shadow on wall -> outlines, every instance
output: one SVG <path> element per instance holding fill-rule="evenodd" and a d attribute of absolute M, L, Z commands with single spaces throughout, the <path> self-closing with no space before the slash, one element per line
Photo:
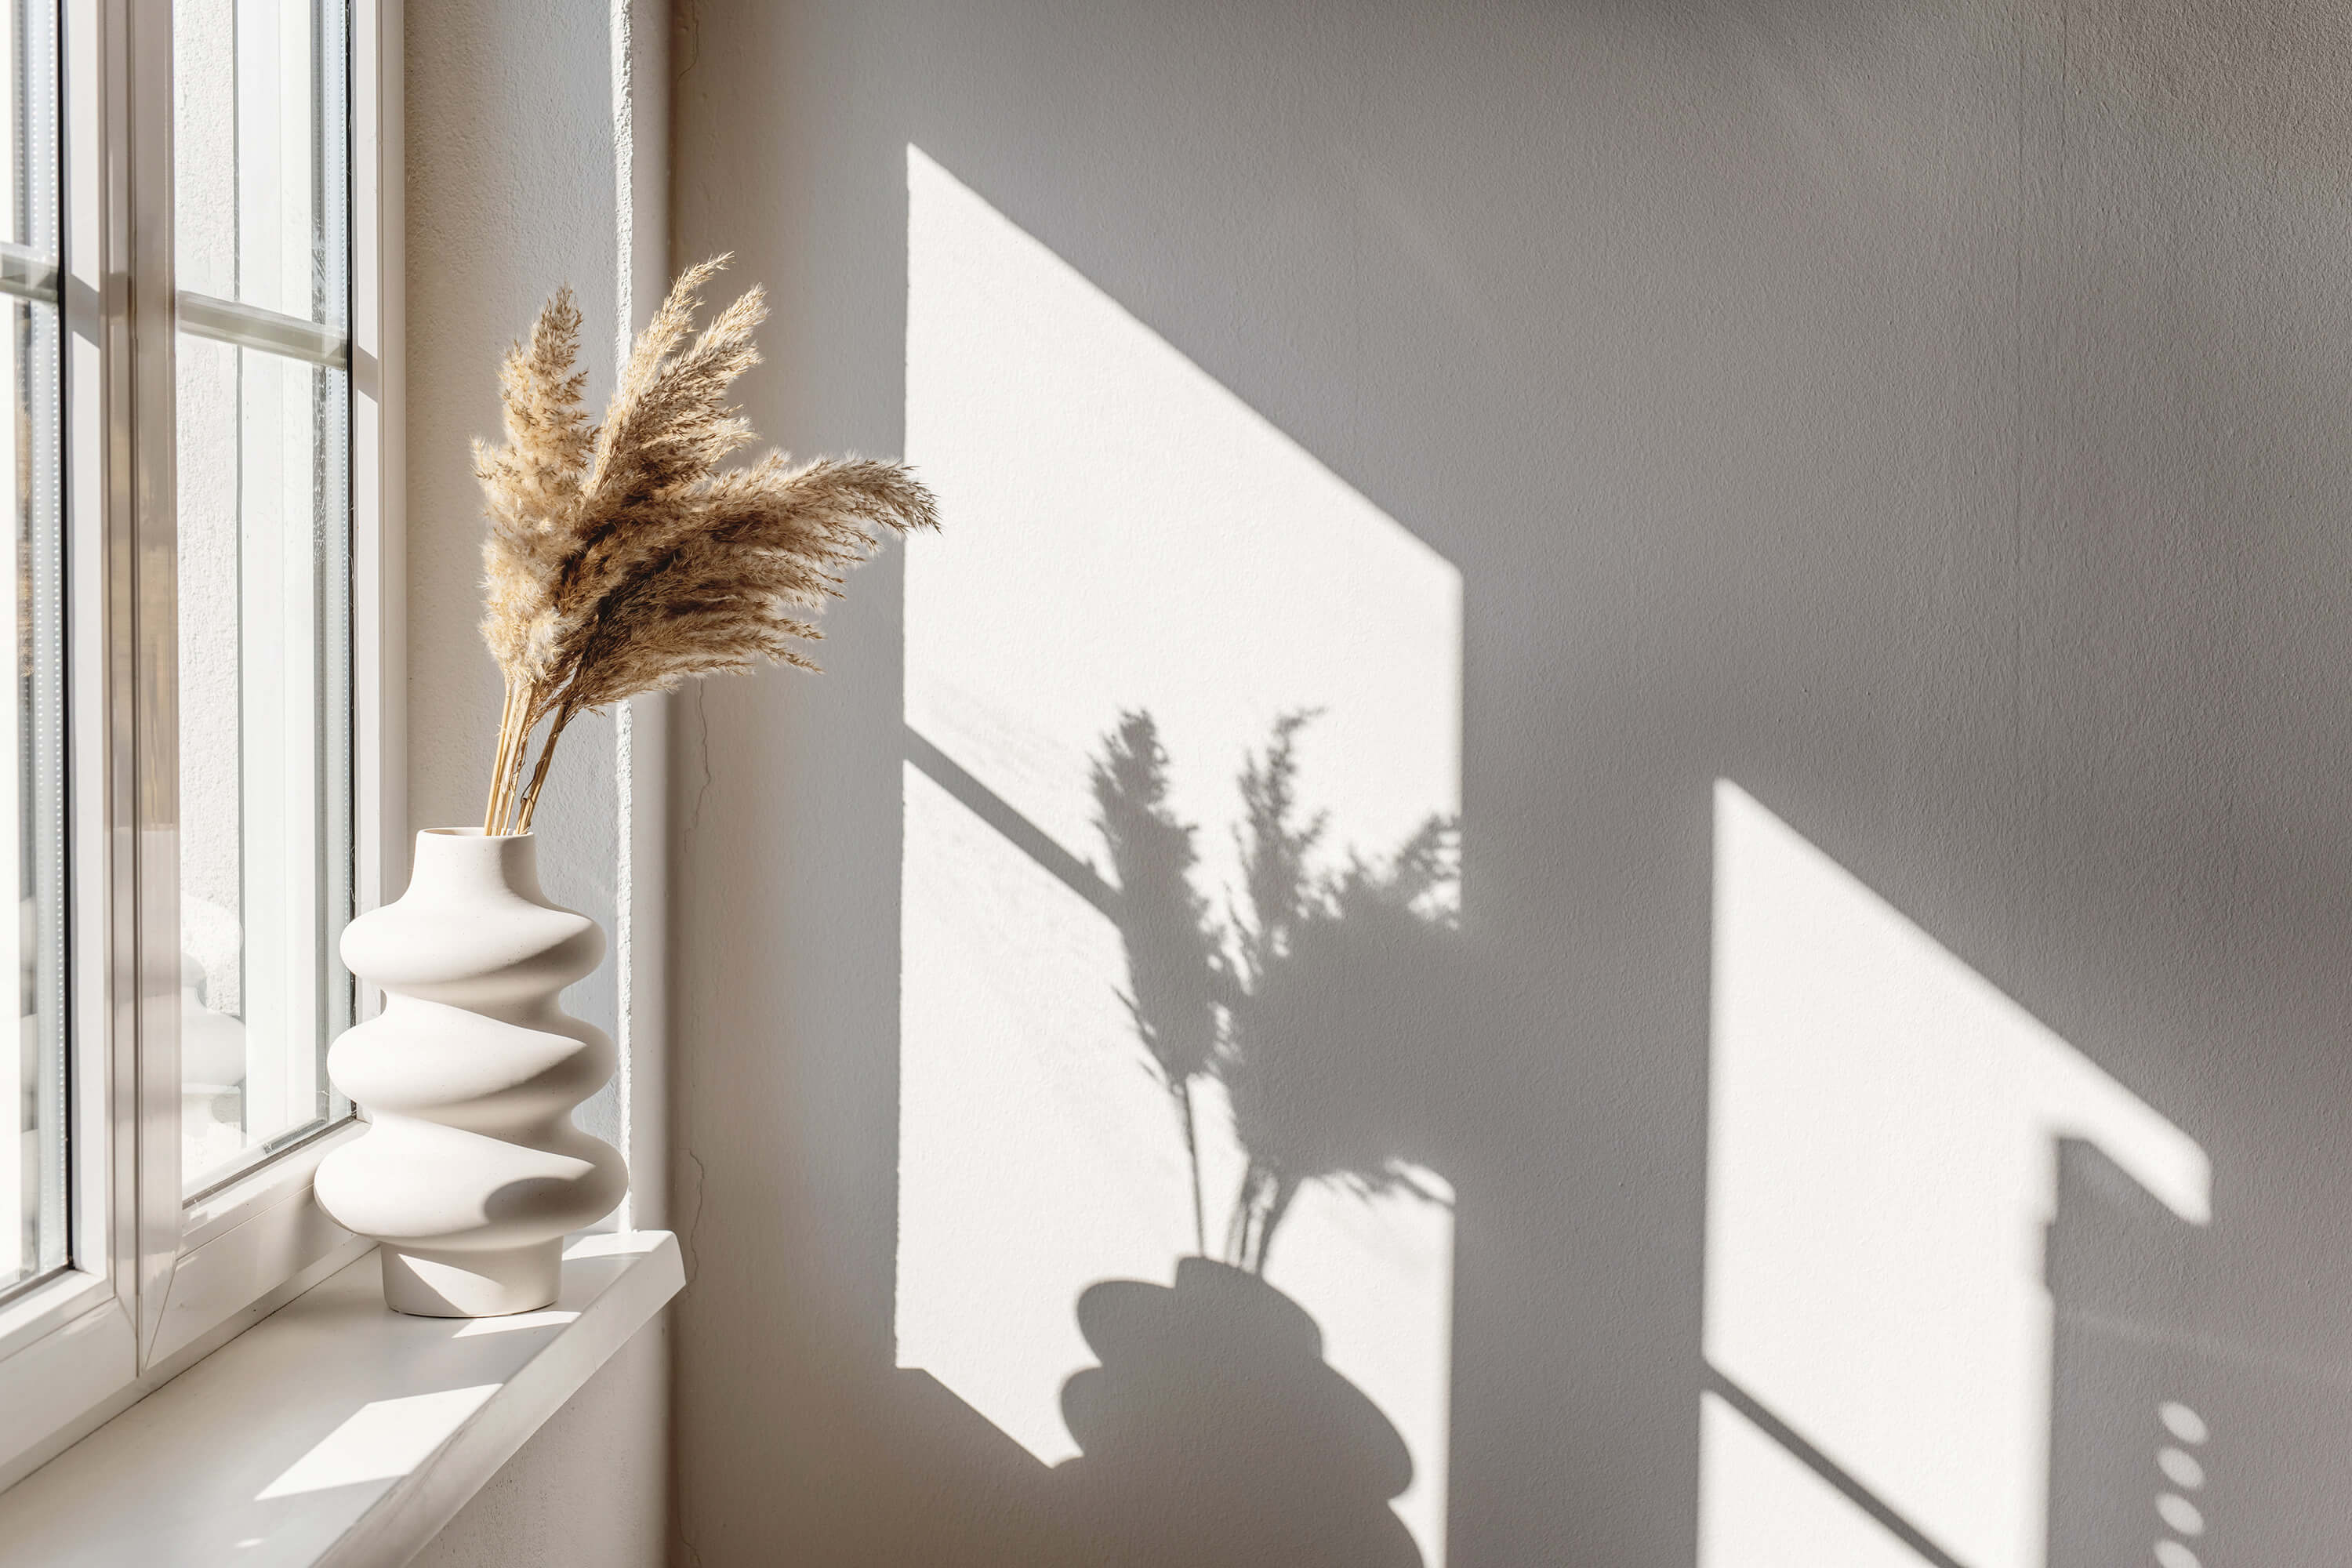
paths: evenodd
<path fill-rule="evenodd" d="M 1199 1257 L 1180 1260 L 1173 1288 L 1127 1279 L 1091 1286 L 1077 1302 L 1077 1319 L 1101 1365 L 1075 1373 L 1063 1392 L 1064 1414 L 1083 1454 L 1055 1471 L 1048 1509 L 1063 1521 L 1077 1562 L 1189 1568 L 1245 1563 L 1414 1568 L 1423 1562 L 1411 1533 L 1388 1505 L 1409 1486 L 1412 1467 L 1402 1438 L 1373 1402 L 1323 1360 L 1321 1331 L 1302 1307 L 1258 1276 Z"/>
<path fill-rule="evenodd" d="M 906 815 L 902 910 L 898 1362 L 926 1372 L 1053 1471 L 1041 1496 L 1077 1562 L 1436 1565 L 1444 1561 L 1453 1194 L 1427 1116 L 1461 986 L 1442 973 L 1457 961 L 1461 582 L 1454 569 L 960 184 L 911 149 L 908 454 L 956 510 L 957 531 L 908 556 Z"/>
<path fill-rule="evenodd" d="M 2161 1321 L 2135 1309 L 2116 1280 L 2161 1281 L 2210 1217 L 2210 1163 L 2197 1144 L 1733 784 L 1717 784 L 1700 1560 L 1702 1566 L 2065 1568 L 2150 1561 L 2192 1568 L 2203 1511 L 2164 1485 L 2153 1442 L 2160 1419 L 2194 1420 L 2177 1384 L 2119 1402 L 2111 1384 L 2085 1403 L 2082 1366 L 2093 1345 L 2156 1335 Z M 2084 1202 L 2087 1161 L 2096 1161 L 2106 1202 Z M 2090 1304 L 2104 1300 L 2120 1310 L 2099 1327 Z"/>
<path fill-rule="evenodd" d="M 976 1413 L 1022 1456 L 1026 1563 L 1442 1565 L 1448 1549 L 1455 1191 L 1484 1131 L 1461 1112 L 1465 1029 L 1479 1016 L 1460 885 L 1461 574 L 941 168 L 910 147 L 907 445 L 957 523 L 908 549 L 896 1320 L 898 1365 L 937 1380 L 939 1424 Z M 2316 1560 L 2283 1533 L 2330 1517 L 2325 1456 L 2352 1449 L 2352 1399 L 2327 1380 L 2232 1356 L 2190 1331 L 2217 1257 L 2207 1152 L 1734 783 L 1715 789 L 1703 1342 L 1694 1346 L 1699 1568 L 2096 1568 Z M 1592 1413 L 1553 1411 L 1565 1443 L 1607 1445 Z M 2299 1457 L 2283 1465 L 2256 1434 L 2284 1422 Z"/>
<path fill-rule="evenodd" d="M 2055 1325 L 2052 1373 L 2049 1549 L 2050 1568 L 2119 1568 L 2154 1562 L 2158 1568 L 2215 1568 L 2232 1563 L 2324 1564 L 2346 1562 L 2352 1552 L 2352 1510 L 2345 1507 L 2346 1456 L 2352 1453 L 2352 1384 L 2340 1367 L 2259 1354 L 2203 1327 L 2214 1301 L 2229 1289 L 2226 1225 L 2195 1226 L 2149 1192 L 2102 1145 L 2069 1138 L 2058 1149 L 2056 1218 L 2049 1232 L 2046 1271 Z"/>
<path fill-rule="evenodd" d="M 1097 1075 L 1125 1072 L 1140 1053 L 1183 1148 L 1192 1252 L 1175 1259 L 1172 1287 L 1131 1279 L 1094 1282 L 1077 1297 L 1076 1321 L 1097 1364 L 1074 1373 L 1062 1388 L 1060 1414 L 1080 1455 L 1056 1468 L 1043 1504 L 1075 1562 L 1201 1565 L 1251 1563 L 1416 1567 L 1426 1560 L 1391 1504 L 1414 1479 L 1413 1454 L 1381 1406 L 1326 1361 L 1324 1332 L 1309 1310 L 1267 1279 L 1278 1241 L 1306 1192 L 1356 1203 L 1334 1212 L 1380 1240 L 1411 1248 L 1410 1203 L 1445 1211 L 1453 1194 L 1427 1165 L 1433 1137 L 1422 1120 L 1443 1071 L 1450 999 L 1459 995 L 1458 869 L 1452 823 L 1432 816 L 1389 858 L 1321 866 L 1328 813 L 1305 814 L 1297 795 L 1297 740 L 1308 716 L 1285 715 L 1239 776 L 1241 894 L 1222 921 L 1194 884 L 1195 830 L 1170 810 L 1170 763 L 1150 714 L 1131 711 L 1102 742 L 1089 778 L 1115 884 L 1050 849 L 1037 830 L 934 749 L 913 742 L 918 767 L 1108 918 L 1123 950 L 1129 1034 L 1095 1065 Z M 1359 1319 L 1399 1304 L 1377 1270 L 1356 1268 L 1309 1230 L 1324 1262 L 1306 1288 Z M 950 1354 L 931 1362 L 984 1397 L 986 1379 Z M 1435 1553 L 1439 1522 L 1421 1514 Z"/>
<path fill-rule="evenodd" d="M 1224 1261 L 1182 1258 L 1172 1289 L 1129 1280 L 1095 1284 L 1079 1298 L 1078 1323 L 1102 1365 L 1076 1373 L 1063 1390 L 1063 1415 L 1083 1455 L 1061 1467 L 1059 1492 L 1078 1533 L 1107 1562 L 1420 1564 L 1423 1559 L 1388 1501 L 1407 1490 L 1413 1467 L 1403 1439 L 1373 1402 L 1324 1362 L 1321 1331 L 1305 1309 L 1265 1279 L 1277 1236 L 1301 1190 L 1316 1184 L 1369 1199 L 1402 1194 L 1444 1205 L 1451 1196 L 1407 1156 L 1427 1142 L 1413 1127 L 1444 1031 L 1459 934 L 1452 824 L 1433 817 L 1388 860 L 1318 875 L 1311 868 L 1328 817 L 1300 816 L 1295 742 L 1307 715 L 1286 715 L 1241 772 L 1243 900 L 1223 927 L 1193 884 L 1193 830 L 1169 811 L 1168 762 L 1149 713 L 1129 713 L 1105 741 L 1091 780 L 1118 890 L 1110 910 L 1125 947 L 1134 1031 L 1170 1095 L 1189 1162 L 1196 1246 L 1208 1251 L 1202 1121 L 1222 1097 L 1244 1166 L 1223 1229 Z"/>
<path fill-rule="evenodd" d="M 1107 907 L 1125 950 L 1133 1029 L 1172 1100 L 1190 1166 L 1196 1251 L 1210 1252 L 1198 1094 L 1222 1088 L 1244 1167 L 1224 1233 L 1224 1260 L 1263 1277 L 1277 1231 L 1305 1184 L 1320 1182 L 1369 1198 L 1402 1193 L 1443 1205 L 1451 1198 L 1414 1168 L 1430 1155 L 1414 1108 L 1429 1104 L 1433 1047 L 1446 1034 L 1459 944 L 1457 830 L 1447 818 L 1428 818 L 1386 862 L 1350 853 L 1344 871 L 1318 872 L 1314 862 L 1329 826 L 1328 812 L 1303 818 L 1297 795 L 1297 737 L 1312 715 L 1296 712 L 1278 719 L 1264 752 L 1247 758 L 1237 784 L 1246 819 L 1237 830 L 1244 897 L 1223 926 L 1193 882 L 1195 829 L 1170 810 L 1169 762 L 1149 712 L 1129 712 L 1105 741 L 1090 778 L 1117 885 Z"/>

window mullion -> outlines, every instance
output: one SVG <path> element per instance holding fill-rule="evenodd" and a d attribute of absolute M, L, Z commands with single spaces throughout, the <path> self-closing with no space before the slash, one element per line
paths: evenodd
<path fill-rule="evenodd" d="M 130 439 L 126 458 L 135 489 L 131 520 L 131 612 L 126 631 L 131 656 L 132 908 L 128 924 L 133 951 L 128 972 L 134 988 L 140 1254 L 139 1344 L 153 1344 L 181 1249 L 182 1229 L 178 800 L 177 574 L 175 353 L 172 19 L 169 6 L 132 5 L 126 19 L 131 105 L 128 141 L 131 309 L 123 323 L 130 352 Z"/>
<path fill-rule="evenodd" d="M 74 694 L 69 722 L 73 1029 L 77 1091 L 75 1221 L 78 1262 L 106 1274 L 131 1311 L 142 1242 L 137 1205 L 135 986 L 131 984 L 134 863 L 131 758 L 132 666 L 127 637 L 132 594 L 117 563 L 130 555 L 132 489 L 129 475 L 128 193 L 120 162 L 105 154 L 123 136 L 128 116 L 128 62 L 122 38 L 129 0 L 69 0 L 63 28 L 66 195 L 63 229 L 68 534 L 71 552 L 68 664 Z"/>
<path fill-rule="evenodd" d="M 0 241 L 0 295 L 53 303 L 58 299 L 59 268 L 55 259 L 36 250 L 13 243 Z"/>
<path fill-rule="evenodd" d="M 350 355 L 348 336 L 339 330 L 259 307 L 183 289 L 177 296 L 179 327 L 187 333 L 236 346 L 262 351 L 338 370 L 348 366 Z"/>
<path fill-rule="evenodd" d="M 48 265 L 61 324 L 61 530 L 65 555 L 63 622 L 65 762 L 67 1145 L 69 1267 L 0 1312 L 0 1488 L 38 1465 L 137 1392 L 136 1284 L 142 1244 L 137 1211 L 136 1058 L 129 1025 L 136 993 L 127 972 L 133 870 L 131 751 L 132 662 L 127 637 L 133 589 L 121 565 L 130 553 L 132 487 L 125 456 L 129 433 L 129 190 L 117 157 L 129 132 L 130 77 L 124 42 L 130 0 L 67 0 L 58 12 L 62 208 L 55 261 L 34 251 L 30 259 Z M 20 285 L 40 281 L 22 253 L 0 260 L 0 269 Z"/>

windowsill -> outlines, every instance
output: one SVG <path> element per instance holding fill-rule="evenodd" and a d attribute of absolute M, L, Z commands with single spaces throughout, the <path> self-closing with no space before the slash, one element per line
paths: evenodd
<path fill-rule="evenodd" d="M 373 1253 L 344 1268 L 81 1440 L 0 1498 L 0 1565 L 171 1563 L 176 1568 L 284 1568 L 404 1562 L 429 1541 L 520 1446 L 683 1287 L 679 1248 L 669 1232 L 579 1235 L 567 1247 L 562 1293 L 555 1309 L 508 1318 L 465 1321 L 403 1317 L 383 1307 Z"/>

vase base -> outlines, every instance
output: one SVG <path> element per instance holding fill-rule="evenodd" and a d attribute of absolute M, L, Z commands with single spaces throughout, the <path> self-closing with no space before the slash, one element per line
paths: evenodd
<path fill-rule="evenodd" d="M 551 1306 L 558 1297 L 562 1244 L 559 1238 L 518 1247 L 479 1251 L 431 1251 L 381 1245 L 379 1249 L 385 1300 L 393 1310 L 412 1315 L 443 1318 L 496 1317 L 535 1310 Z"/>

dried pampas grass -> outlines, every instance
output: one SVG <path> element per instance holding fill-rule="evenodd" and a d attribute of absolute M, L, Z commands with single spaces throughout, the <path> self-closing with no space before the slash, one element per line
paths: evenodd
<path fill-rule="evenodd" d="M 937 526 L 932 496 L 902 465 L 849 458 L 794 465 L 779 452 L 722 473 L 718 465 L 756 438 L 725 398 L 733 381 L 760 360 L 751 334 L 767 315 L 762 291 L 754 288 L 694 331 L 700 290 L 729 259 L 723 256 L 687 270 L 636 341 L 601 426 L 589 426 L 577 362 L 581 317 L 569 289 L 560 289 L 500 365 L 505 444 L 475 446 L 476 468 L 487 500 L 485 639 L 505 679 L 505 699 L 483 831 L 526 832 L 562 731 L 579 714 L 698 675 L 746 671 L 771 660 L 814 670 L 799 646 L 821 635 L 803 615 L 839 593 L 845 572 L 867 558 L 887 533 Z M 533 763 L 530 740 L 545 726 Z"/>

